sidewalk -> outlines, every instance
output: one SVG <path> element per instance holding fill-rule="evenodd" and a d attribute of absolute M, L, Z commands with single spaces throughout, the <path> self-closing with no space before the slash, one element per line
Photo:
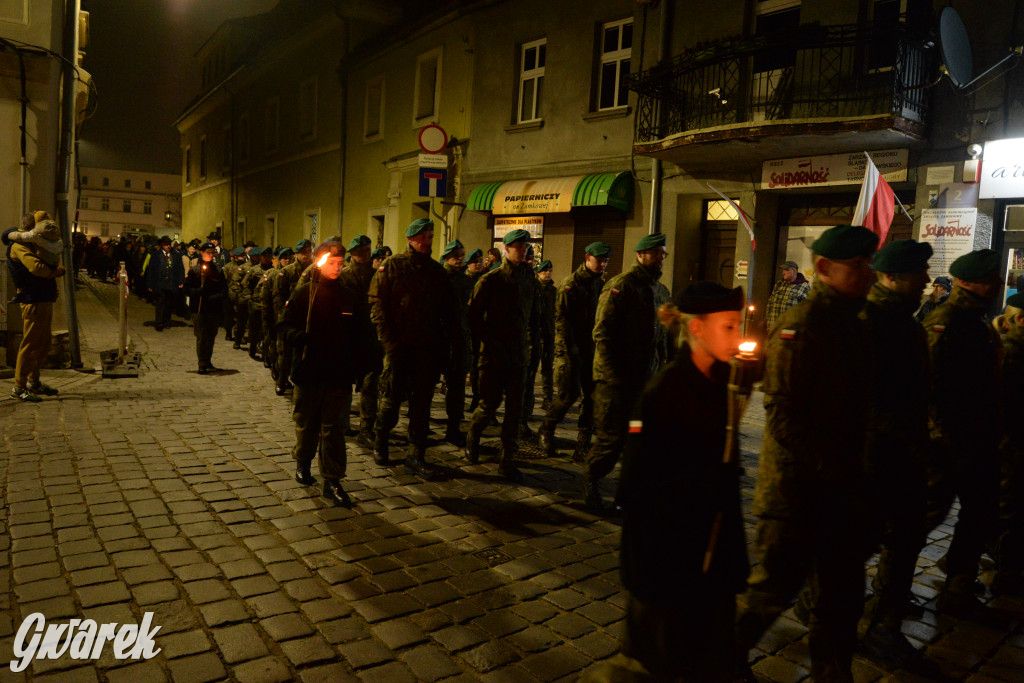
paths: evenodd
<path fill-rule="evenodd" d="M 4 483 L 0 519 L 0 680 L 129 681 L 464 681 L 575 680 L 584 670 L 616 654 L 620 646 L 626 600 L 618 575 L 619 523 L 587 514 L 577 494 L 581 470 L 566 458 L 546 459 L 524 447 L 524 485 L 507 485 L 497 476 L 497 430 L 487 431 L 482 464 L 469 467 L 455 448 L 438 440 L 444 429 L 443 396 L 434 402 L 431 460 L 446 466 L 448 476 L 433 484 L 374 464 L 368 450 L 350 442 L 347 487 L 357 504 L 352 511 L 325 506 L 318 489 L 296 484 L 289 452 L 294 435 L 288 398 L 276 397 L 267 370 L 219 338 L 212 362 L 230 371 L 213 377 L 197 375 L 192 330 L 181 321 L 161 333 L 146 325 L 153 308 L 132 298 L 130 335 L 144 359 L 140 378 L 111 380 L 73 371 L 46 371 L 44 380 L 61 390 L 60 399 L 25 405 L 0 392 L 0 474 Z M 928 603 L 924 619 L 908 623 L 908 633 L 943 661 L 951 676 L 965 680 L 1019 680 L 1024 663 L 1024 634 L 1019 623 L 1006 634 L 934 616 L 932 599 L 943 575 L 930 565 L 947 547 L 950 527 L 942 527 L 924 553 L 915 592 Z M 160 653 L 149 661 L 117 661 L 108 644 L 99 660 L 35 660 L 23 675 L 10 671 L 15 631 L 35 611 L 58 624 L 76 618 L 136 625 L 151 611 Z M 85 368 L 98 366 L 98 351 L 116 346 L 116 287 L 90 282 L 77 291 Z M 799 681 L 808 674 L 806 631 L 785 617 L 766 638 L 755 672 L 771 681 Z M 755 395 L 743 431 L 745 505 L 749 506 L 764 417 Z M 885 672 L 858 661 L 857 681 L 879 680 Z M 558 433 L 564 450 L 575 441 L 572 422 Z"/>

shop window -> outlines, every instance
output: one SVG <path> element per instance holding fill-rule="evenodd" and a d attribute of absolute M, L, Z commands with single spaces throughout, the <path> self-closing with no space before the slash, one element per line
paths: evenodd
<path fill-rule="evenodd" d="M 519 92 L 517 114 L 517 123 L 526 123 L 540 120 L 543 95 L 543 87 L 546 59 L 546 39 L 541 39 L 523 45 L 521 51 L 519 74 Z"/>
<path fill-rule="evenodd" d="M 378 140 L 383 138 L 386 83 L 384 77 L 380 76 L 366 82 L 364 109 L 364 141 L 369 142 Z"/>
<path fill-rule="evenodd" d="M 598 81 L 598 109 L 603 110 L 626 106 L 628 98 L 628 90 L 625 85 L 625 78 L 630 72 L 633 24 L 633 19 L 629 19 L 603 24 L 601 32 L 600 59 Z"/>
<path fill-rule="evenodd" d="M 440 46 L 417 57 L 414 98 L 414 114 L 413 127 L 419 127 L 436 121 L 438 117 L 438 105 L 440 96 L 442 55 L 442 48 Z"/>

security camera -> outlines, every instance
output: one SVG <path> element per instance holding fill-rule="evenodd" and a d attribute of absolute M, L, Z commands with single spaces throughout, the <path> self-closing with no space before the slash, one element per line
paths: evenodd
<path fill-rule="evenodd" d="M 983 148 L 980 144 L 974 143 L 968 146 L 967 151 L 971 159 L 976 159 L 983 153 Z"/>

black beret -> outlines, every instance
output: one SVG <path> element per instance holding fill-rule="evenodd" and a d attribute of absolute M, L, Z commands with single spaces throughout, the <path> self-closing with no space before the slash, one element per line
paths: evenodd
<path fill-rule="evenodd" d="M 166 244 L 170 244 L 172 243 L 172 239 L 168 236 L 161 236 L 157 242 L 161 245 Z"/>
<path fill-rule="evenodd" d="M 938 276 L 932 283 L 933 286 L 940 286 L 945 288 L 948 292 L 952 292 L 952 282 L 949 277 L 943 276 Z"/>
<path fill-rule="evenodd" d="M 216 231 L 209 233 L 208 238 L 210 240 L 215 239 L 220 240 L 220 236 Z"/>
<path fill-rule="evenodd" d="M 885 245 L 874 256 L 872 266 L 876 271 L 888 274 L 894 274 L 915 272 L 927 268 L 928 262 L 933 253 L 932 245 L 927 242 L 918 242 L 912 239 L 896 240 Z"/>
<path fill-rule="evenodd" d="M 207 243 L 202 244 L 199 250 L 202 251 L 206 251 L 211 250 L 215 251 L 217 247 L 210 242 L 205 242 Z"/>
<path fill-rule="evenodd" d="M 727 288 L 717 281 L 698 281 L 673 296 L 672 301 L 681 312 L 689 314 L 704 314 L 723 311 L 742 311 L 745 303 L 742 287 L 738 287 L 731 289 Z"/>
<path fill-rule="evenodd" d="M 1011 306 L 1020 309 L 1024 309 L 1024 293 L 1019 292 L 1008 298 L 1006 304 L 1008 307 Z"/>
<path fill-rule="evenodd" d="M 954 260 L 950 266 L 949 272 L 953 276 L 966 281 L 979 281 L 994 275 L 998 275 L 1000 267 L 1000 254 L 992 249 L 981 249 L 965 254 Z"/>
<path fill-rule="evenodd" d="M 256 247 L 257 245 L 254 241 L 250 240 L 248 240 L 244 243 L 243 247 Z"/>
<path fill-rule="evenodd" d="M 812 250 L 816 255 L 833 260 L 844 260 L 859 257 L 867 257 L 872 255 L 876 249 L 879 241 L 879 236 L 864 226 L 840 225 L 825 231 L 812 245 Z"/>

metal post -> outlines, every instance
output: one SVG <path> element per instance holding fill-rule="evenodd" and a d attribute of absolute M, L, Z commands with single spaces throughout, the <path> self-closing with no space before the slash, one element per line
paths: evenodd
<path fill-rule="evenodd" d="M 73 265 L 73 245 L 69 204 L 69 196 L 71 192 L 71 176 L 73 165 L 73 148 L 75 117 L 75 66 L 77 59 L 79 0 L 67 0 L 65 7 L 62 47 L 63 56 L 62 75 L 60 151 L 56 193 L 57 212 L 64 242 L 64 252 L 63 256 L 65 293 L 64 303 L 69 335 L 69 344 L 73 367 L 82 367 L 75 292 L 75 273 Z"/>
<path fill-rule="evenodd" d="M 662 161 L 656 157 L 652 163 L 651 211 L 649 219 L 649 235 L 660 231 L 662 207 L 662 194 L 663 170 Z M 670 44 L 671 2 L 664 0 L 661 4 L 659 36 L 659 64 L 665 63 L 669 60 Z M 656 125 L 659 138 L 664 137 L 663 104 L 658 110 Z"/>
<path fill-rule="evenodd" d="M 127 304 L 129 295 L 128 282 L 128 275 L 126 271 L 125 262 L 121 261 L 119 264 L 119 271 L 117 276 L 119 297 L 119 333 L 117 350 L 118 356 L 118 361 L 121 362 L 127 354 Z"/>

